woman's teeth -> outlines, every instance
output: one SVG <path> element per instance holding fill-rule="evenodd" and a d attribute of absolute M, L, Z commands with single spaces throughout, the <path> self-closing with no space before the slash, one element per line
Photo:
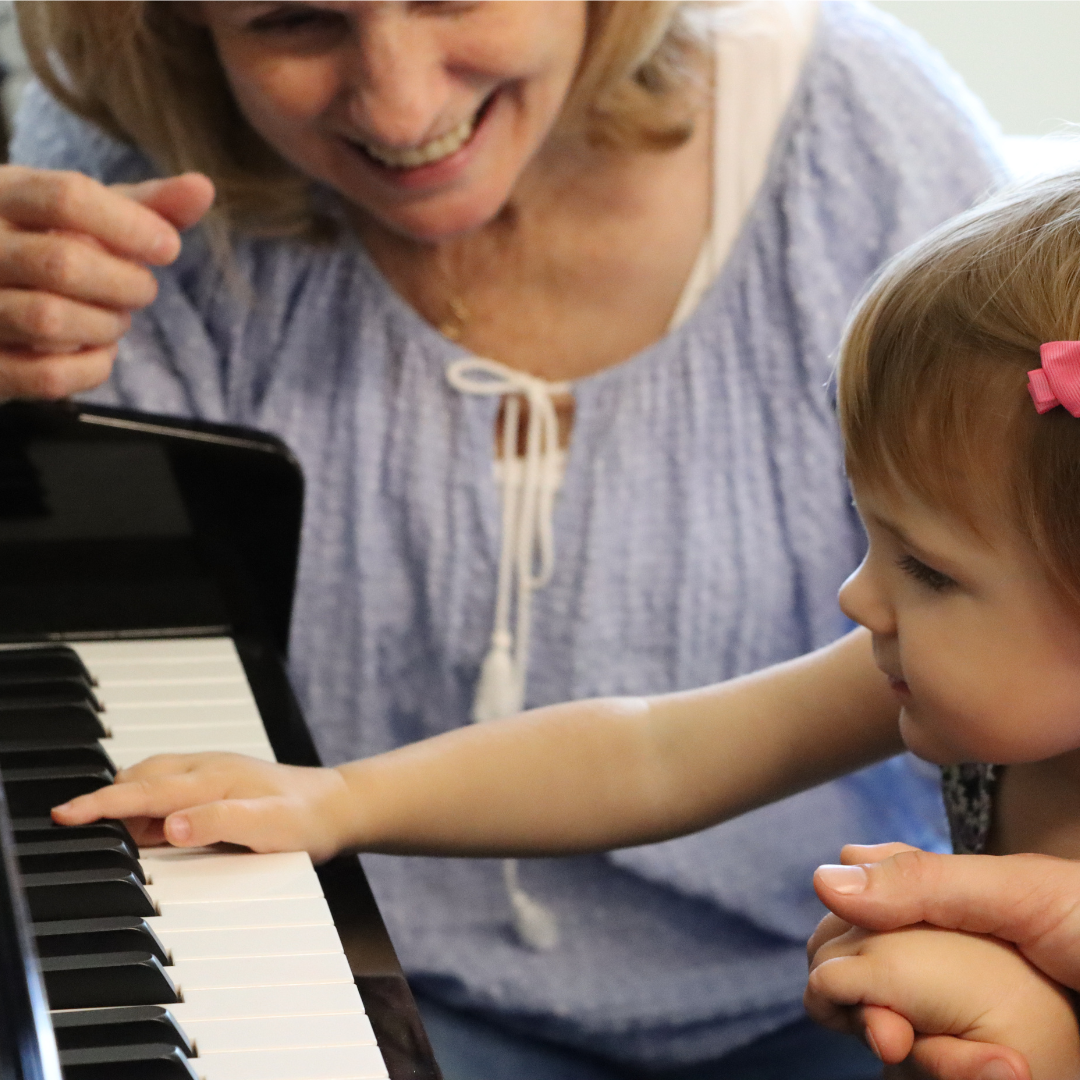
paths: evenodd
<path fill-rule="evenodd" d="M 404 149 L 397 149 L 367 142 L 361 144 L 367 153 L 381 163 L 392 168 L 412 168 L 436 162 L 456 152 L 466 143 L 473 133 L 477 117 L 471 116 L 445 135 L 417 147 Z"/>

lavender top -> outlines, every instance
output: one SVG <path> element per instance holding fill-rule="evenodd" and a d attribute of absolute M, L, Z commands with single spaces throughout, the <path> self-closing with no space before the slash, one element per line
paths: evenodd
<path fill-rule="evenodd" d="M 864 538 L 850 505 L 826 383 L 845 314 L 866 279 L 887 256 L 976 199 L 991 183 L 995 160 L 979 108 L 926 48 L 866 7 L 828 3 L 760 192 L 722 273 L 685 324 L 627 362 L 576 383 L 576 424 L 555 518 L 556 576 L 535 598 L 529 706 L 606 694 L 643 694 L 697 686 L 780 661 L 826 643 L 844 630 L 835 591 L 860 558 Z M 461 396 L 446 383 L 445 367 L 463 351 L 429 326 L 394 293 L 355 240 L 320 249 L 285 240 L 238 240 L 235 255 L 257 298 L 246 302 L 224 286 L 196 230 L 176 265 L 158 272 L 160 295 L 125 337 L 113 377 L 90 400 L 261 427 L 282 436 L 300 458 L 309 484 L 289 666 L 294 686 L 327 762 L 367 755 L 464 724 L 491 628 L 499 541 L 498 495 L 492 472 L 495 401 Z M 661 1065 L 709 1058 L 801 1015 L 806 939 L 822 912 L 810 888 L 811 871 L 846 842 L 900 840 L 940 847 L 945 825 L 934 777 L 903 757 L 688 838 L 608 854 L 524 862 L 522 884 L 557 913 L 563 941 L 554 953 L 532 954 L 513 937 L 498 861 L 368 857 L 364 861 L 405 968 L 430 993 L 523 1029 L 632 1062 Z M 108 181 L 138 179 L 154 172 L 145 158 L 64 112 L 39 86 L 26 95 L 12 152 L 16 162 L 81 170 Z"/>

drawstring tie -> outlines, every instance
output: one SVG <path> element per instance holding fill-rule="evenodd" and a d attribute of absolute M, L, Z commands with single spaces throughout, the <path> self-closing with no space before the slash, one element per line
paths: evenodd
<path fill-rule="evenodd" d="M 554 561 L 552 521 L 555 497 L 561 483 L 562 464 L 558 444 L 558 421 L 552 395 L 569 393 L 569 384 L 548 382 L 488 359 L 468 357 L 449 364 L 446 377 L 453 388 L 465 394 L 506 397 L 500 461 L 496 471 L 502 494 L 502 530 L 494 624 L 489 649 L 482 663 L 470 720 L 480 723 L 516 715 L 523 709 L 529 656 L 532 594 L 551 579 Z M 519 884 L 517 859 L 503 859 L 503 881 L 512 907 L 515 927 L 521 942 L 539 951 L 551 950 L 558 941 L 558 924 L 552 911 L 531 897 Z M 518 457 L 522 396 L 528 404 L 524 459 Z"/>

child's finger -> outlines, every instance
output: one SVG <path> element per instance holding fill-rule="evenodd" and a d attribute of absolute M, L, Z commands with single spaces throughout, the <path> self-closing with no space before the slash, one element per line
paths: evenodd
<path fill-rule="evenodd" d="M 911 1061 L 937 1080 L 982 1080 L 989 1075 L 996 1080 L 1031 1080 L 1031 1072 L 1024 1055 L 1008 1047 L 945 1036 L 917 1036 L 911 1055 Z M 997 1071 L 991 1072 L 993 1066 Z"/>
<path fill-rule="evenodd" d="M 915 1032 L 909 1021 L 899 1014 L 887 1008 L 874 1005 L 866 1005 L 860 1011 L 860 1018 L 864 1026 L 864 1038 L 880 1059 L 887 1064 L 900 1063 L 908 1057 L 915 1041 Z"/>
<path fill-rule="evenodd" d="M 205 846 L 218 843 L 231 843 L 247 847 L 258 852 L 269 852 L 306 850 L 317 860 L 328 857 L 333 852 L 322 848 L 325 842 L 314 829 L 307 829 L 308 817 L 303 806 L 293 799 L 274 796 L 249 799 L 227 799 L 190 807 L 172 814 L 164 822 L 164 836 L 171 844 L 183 847 Z"/>
<path fill-rule="evenodd" d="M 808 961 L 812 964 L 818 951 L 829 942 L 852 929 L 852 924 L 831 913 L 822 918 L 807 944 Z"/>
<path fill-rule="evenodd" d="M 140 817 L 163 818 L 184 807 L 221 797 L 211 777 L 201 777 L 191 774 L 180 774 L 151 779 L 120 782 L 79 797 L 53 809 L 52 816 L 57 823 L 67 825 L 83 824 L 102 818 L 125 818 Z"/>
<path fill-rule="evenodd" d="M 863 955 L 849 955 L 827 959 L 813 968 L 808 977 L 808 985 L 813 992 L 827 999 L 837 1006 L 850 1006 L 866 1004 L 865 998 L 869 987 L 873 985 L 874 970 L 872 961 Z"/>

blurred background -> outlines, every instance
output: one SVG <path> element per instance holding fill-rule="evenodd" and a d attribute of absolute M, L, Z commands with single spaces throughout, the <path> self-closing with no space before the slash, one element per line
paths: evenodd
<path fill-rule="evenodd" d="M 1005 155 L 1015 174 L 1027 176 L 1080 164 L 1080 63 L 1076 60 L 1080 41 L 1080 0 L 881 0 L 873 5 L 918 33 L 945 57 L 1002 128 Z M 8 127 L 27 75 L 10 0 L 0 0 L 0 110 Z M 6 146 L 5 132 L 0 132 L 0 149 Z"/>

